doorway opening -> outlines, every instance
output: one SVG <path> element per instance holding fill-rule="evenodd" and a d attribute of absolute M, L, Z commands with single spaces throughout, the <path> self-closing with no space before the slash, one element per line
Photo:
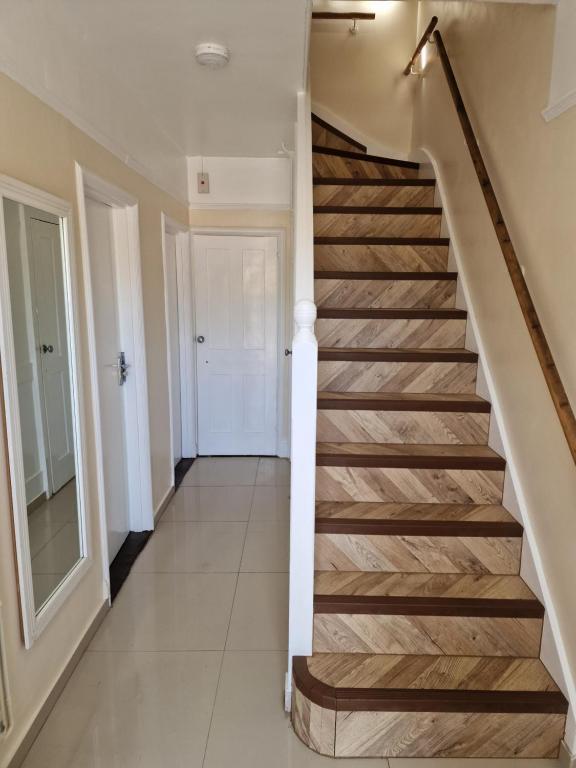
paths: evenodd
<path fill-rule="evenodd" d="M 86 297 L 93 411 L 95 429 L 102 539 L 101 543 L 105 573 L 122 550 L 130 534 L 151 531 L 154 526 L 151 472 L 147 379 L 137 200 L 120 189 L 85 171 L 77 164 L 76 169 L 83 263 L 84 288 Z M 110 595 L 110 581 L 106 580 L 105 591 Z"/>

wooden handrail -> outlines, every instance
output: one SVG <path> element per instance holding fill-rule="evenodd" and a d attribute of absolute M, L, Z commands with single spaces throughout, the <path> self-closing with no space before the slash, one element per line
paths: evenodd
<path fill-rule="evenodd" d="M 576 418 L 572 409 L 526 282 L 488 172 L 470 120 L 440 32 L 436 30 L 433 34 L 435 44 L 471 157 L 487 206 L 512 282 L 526 324 L 573 459 L 576 463 Z M 411 65 L 423 47 L 419 44 L 409 66 L 403 74 L 409 74 Z M 434 16 L 421 41 L 428 40 L 428 30 L 433 22 L 437 21 Z"/>
<path fill-rule="evenodd" d="M 311 17 L 315 20 L 375 20 L 376 16 L 376 13 L 352 12 L 313 12 Z"/>
<path fill-rule="evenodd" d="M 406 76 L 410 74 L 415 63 L 425 46 L 430 40 L 432 33 L 433 33 L 438 22 L 438 16 L 433 16 L 430 21 L 416 48 L 414 53 L 410 61 L 402 73 Z"/>

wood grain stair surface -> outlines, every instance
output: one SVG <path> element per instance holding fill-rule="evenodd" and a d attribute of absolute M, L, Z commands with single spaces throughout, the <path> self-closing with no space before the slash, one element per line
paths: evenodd
<path fill-rule="evenodd" d="M 355 348 L 328 348 L 319 348 L 319 361 L 348 361 L 381 362 L 448 363 L 452 362 L 476 363 L 478 359 L 477 353 L 462 349 L 411 349 L 393 348 L 389 349 Z"/>
<path fill-rule="evenodd" d="M 373 178 L 327 177 L 315 176 L 312 183 L 317 186 L 326 185 L 335 186 L 406 186 L 429 187 L 435 187 L 436 183 L 435 179 L 405 179 L 401 178 L 397 179 Z"/>
<path fill-rule="evenodd" d="M 317 403 L 319 410 L 349 410 L 394 411 L 453 412 L 490 413 L 492 404 L 477 395 L 401 394 L 377 393 L 369 393 L 319 392 Z"/>
<path fill-rule="evenodd" d="M 527 712 L 566 714 L 568 702 L 539 659 L 489 657 L 389 655 L 371 654 L 315 654 L 311 657 L 294 657 L 294 676 L 296 684 L 309 700 L 325 708 L 341 711 L 362 711 Z"/>
<path fill-rule="evenodd" d="M 398 272 L 390 271 L 380 272 L 345 271 L 341 270 L 323 271 L 315 271 L 314 276 L 315 280 L 357 280 L 368 281 L 372 280 L 399 281 L 456 281 L 458 277 L 458 273 L 452 272 L 418 271 L 414 272 Z"/>
<path fill-rule="evenodd" d="M 317 448 L 316 461 L 318 466 L 387 467 L 458 469 L 505 470 L 506 461 L 488 446 L 460 445 L 425 445 L 383 444 L 367 445 L 356 443 L 318 443 Z"/>
<path fill-rule="evenodd" d="M 406 216 L 442 216 L 442 207 L 410 206 L 354 206 L 332 205 L 314 205 L 313 210 L 314 214 L 343 214 L 348 215 L 352 214 L 363 215 L 383 215 Z"/>
<path fill-rule="evenodd" d="M 417 170 L 419 169 L 419 164 L 414 162 L 401 160 L 374 155 L 370 155 L 362 152 L 358 152 L 336 148 L 313 145 L 312 150 L 313 154 L 327 155 L 373 163 Z"/>
<path fill-rule="evenodd" d="M 323 306 L 317 309 L 317 319 L 364 319 L 368 320 L 377 319 L 398 319 L 413 320 L 436 319 L 466 319 L 468 314 L 465 310 L 449 308 L 440 308 L 434 309 L 418 308 L 365 308 L 352 309 Z"/>
<path fill-rule="evenodd" d="M 522 528 L 515 519 L 503 506 L 495 504 L 415 503 L 342 502 L 319 501 L 316 504 L 316 518 L 326 520 L 383 521 L 400 522 L 404 521 L 465 523 L 470 522 L 514 524 L 517 535 L 522 535 Z"/>
<path fill-rule="evenodd" d="M 324 146 L 333 146 L 333 147 L 366 153 L 367 147 L 352 137 L 351 137 L 317 115 L 313 113 L 311 117 L 313 128 L 312 128 L 314 144 Z M 336 140 L 334 144 L 326 142 Z"/>
<path fill-rule="evenodd" d="M 362 245 L 366 246 L 387 245 L 406 246 L 410 245 L 417 246 L 449 246 L 450 242 L 449 238 L 442 237 L 402 236 L 387 237 L 383 236 L 348 236 L 344 235 L 330 236 L 314 236 L 314 244 L 319 245 Z"/>

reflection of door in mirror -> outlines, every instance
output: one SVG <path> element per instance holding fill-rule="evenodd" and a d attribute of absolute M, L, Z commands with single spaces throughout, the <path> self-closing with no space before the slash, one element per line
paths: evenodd
<path fill-rule="evenodd" d="M 72 414 L 69 351 L 60 224 L 58 217 L 6 199 L 4 207 L 13 332 L 27 507 L 35 606 L 38 611 L 80 558 L 77 494 L 75 476 L 74 430 Z"/>

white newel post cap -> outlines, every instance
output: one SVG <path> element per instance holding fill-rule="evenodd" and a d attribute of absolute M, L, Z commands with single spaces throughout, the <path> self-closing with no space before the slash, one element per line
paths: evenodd
<path fill-rule="evenodd" d="M 297 302 L 294 309 L 294 317 L 298 330 L 303 329 L 310 330 L 313 328 L 317 314 L 316 306 L 313 301 L 304 299 Z"/>

